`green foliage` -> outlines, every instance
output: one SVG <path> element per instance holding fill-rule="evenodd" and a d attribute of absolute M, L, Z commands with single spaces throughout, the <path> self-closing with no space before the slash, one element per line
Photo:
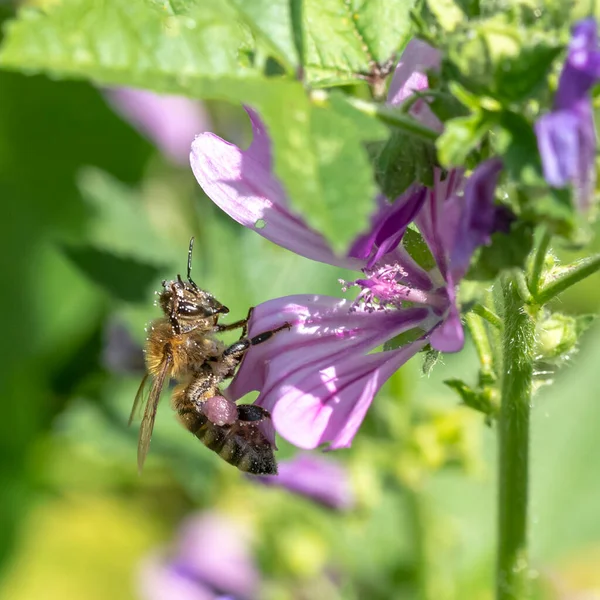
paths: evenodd
<path fill-rule="evenodd" d="M 560 363 L 569 359 L 576 349 L 582 334 L 594 323 L 596 315 L 579 315 L 575 317 L 558 313 L 553 313 L 547 315 L 538 322 L 536 336 L 536 355 L 542 361 Z"/>
<path fill-rule="evenodd" d="M 99 6 L 82 0 L 69 0 L 43 10 L 28 8 L 22 10 L 17 20 L 10 24 L 0 55 L 0 66 L 72 78 L 86 78 L 102 85 L 125 85 L 201 98 L 215 98 L 255 106 L 265 120 L 275 145 L 275 168 L 296 206 L 307 215 L 309 222 L 324 233 L 338 250 L 344 249 L 366 223 L 375 189 L 372 174 L 362 142 L 380 136 L 357 129 L 347 115 L 340 115 L 336 107 L 326 108 L 311 105 L 301 84 L 281 77 L 268 77 L 264 71 L 265 57 L 269 55 L 287 65 L 294 65 L 292 48 L 295 32 L 285 30 L 293 20 L 283 5 L 238 2 L 235 8 L 227 2 L 196 2 L 162 5 L 141 1 L 112 0 Z M 367 12 L 364 33 L 374 32 L 373 13 Z M 352 163 L 353 182 L 348 184 L 347 169 L 349 159 Z M 344 218 L 348 204 L 356 207 L 355 214 Z M 277 25 L 266 34 L 266 24 L 272 17 Z M 332 14 L 348 8 L 341 1 Z M 306 16 L 312 24 L 311 7 L 306 6 Z M 351 62 L 346 67 L 360 69 L 362 64 Z M 400 37 L 394 37 L 398 48 L 404 42 Z M 373 121 L 372 131 L 377 132 L 379 126 Z M 323 69 L 331 69 L 324 58 Z"/>
<path fill-rule="evenodd" d="M 482 143 L 483 138 L 487 135 L 490 129 L 494 124 L 494 116 L 486 111 L 477 111 L 468 116 L 455 118 L 447 122 L 443 133 L 438 140 L 437 145 L 440 162 L 444 165 L 450 167 L 464 164 L 469 154 Z"/>
<path fill-rule="evenodd" d="M 410 255 L 420 267 L 427 271 L 435 268 L 436 262 L 429 248 L 420 233 L 412 227 L 409 227 L 406 232 L 403 241 L 405 248 Z"/>
<path fill-rule="evenodd" d="M 307 0 L 302 3 L 305 50 L 305 71 L 308 82 L 313 85 L 338 85 L 355 82 L 358 74 L 368 75 L 376 63 L 385 63 L 404 47 L 410 36 L 410 12 L 414 4 L 414 0 L 378 0 L 366 2 L 362 0 Z"/>
<path fill-rule="evenodd" d="M 475 410 L 484 414 L 488 417 L 493 417 L 497 416 L 498 408 L 492 401 L 488 390 L 474 390 L 463 381 L 459 379 L 454 378 L 443 381 L 446 385 L 457 393 L 465 405 Z"/>
<path fill-rule="evenodd" d="M 296 0 L 260 0 L 256 1 L 244 0 L 230 0 L 231 4 L 237 8 L 243 20 L 254 34 L 256 38 L 263 40 L 274 55 L 278 59 L 290 70 L 297 68 L 302 61 L 302 27 L 297 18 L 298 13 L 301 9 L 301 3 Z"/>
<path fill-rule="evenodd" d="M 577 240 L 579 223 L 568 190 L 549 190 L 542 174 L 533 123 L 550 106 L 572 8 L 561 2 L 482 0 L 324 0 L 41 0 L 25 4 L 5 29 L 0 58 L 0 190 L 8 216 L 0 224 L 0 253 L 6 290 L 0 303 L 5 319 L 0 360 L 0 396 L 5 399 L 0 436 L 0 565 L 13 558 L 18 529 L 32 504 L 53 513 L 53 527 L 36 512 L 14 564 L 27 566 L 0 583 L 0 596 L 18 600 L 28 597 L 126 597 L 136 561 L 157 543 L 172 540 L 174 524 L 194 510 L 217 509 L 253 524 L 267 600 L 291 597 L 388 600 L 393 597 L 478 598 L 489 594 L 493 532 L 490 448 L 494 440 L 484 432 L 485 452 L 478 447 L 481 413 L 490 421 L 498 413 L 496 382 L 500 322 L 481 329 L 489 334 L 489 372 L 481 371 L 477 387 L 465 384 L 475 367 L 468 339 L 464 353 L 443 356 L 429 348 L 387 384 L 373 403 L 351 451 L 336 453 L 352 475 L 358 507 L 343 516 L 282 491 L 266 490 L 243 478 L 183 431 L 165 401 L 160 406 L 147 470 L 140 481 L 135 471 L 136 430 L 126 423 L 138 383 L 144 325 L 159 314 L 152 300 L 161 279 L 184 271 L 188 239 L 195 235 L 194 278 L 231 308 L 231 320 L 245 316 L 248 307 L 276 297 L 301 293 L 340 295 L 338 279 L 355 277 L 288 253 L 230 220 L 199 192 L 191 174 L 164 163 L 148 144 L 113 115 L 95 86 L 130 86 L 202 99 L 214 117 L 216 101 L 254 106 L 265 121 L 274 145 L 274 167 L 295 209 L 340 251 L 367 226 L 378 191 L 394 199 L 416 180 L 431 185 L 434 165 L 472 167 L 492 155 L 501 155 L 505 167 L 499 196 L 519 217 L 508 234 L 494 234 L 491 245 L 480 250 L 469 273 L 473 297 L 480 301 L 491 280 L 506 270 L 525 265 L 538 224 L 571 241 Z M 555 391 L 540 390 L 533 417 L 535 552 L 542 573 L 561 573 L 561 554 L 600 540 L 596 517 L 599 493 L 595 472 L 597 406 L 593 376 L 599 345 L 590 336 Z M 385 90 L 378 69 L 391 66 L 415 30 L 441 49 L 445 61 L 422 95 L 445 126 L 436 144 L 408 133 L 379 105 L 366 100 L 368 82 L 377 101 Z M 592 317 L 570 314 L 578 305 L 567 299 L 560 314 L 545 315 L 537 329 L 536 369 L 567 363 Z M 540 287 L 550 297 L 596 269 L 584 261 L 564 268 L 548 263 Z M 129 337 L 133 358 L 115 373 L 106 359 L 115 322 Z M 411 226 L 402 241 L 412 258 L 427 271 L 436 263 L 419 232 Z M 237 140 L 242 137 L 230 107 L 220 105 L 219 134 Z M 385 349 L 397 348 L 426 334 L 418 327 L 386 343 Z M 593 310 L 597 289 L 586 291 L 587 310 Z M 281 441 L 280 457 L 291 457 L 295 449 Z M 64 557 L 52 544 L 74 548 Z M 427 378 L 416 375 L 419 361 Z M 581 2 L 572 9 L 586 15 Z"/>
<path fill-rule="evenodd" d="M 458 81 L 468 90 L 477 95 L 494 99 L 503 105 L 508 106 L 512 103 L 525 101 L 535 93 L 545 80 L 552 63 L 562 48 L 544 39 L 543 32 L 522 29 L 503 15 L 476 22 L 470 22 L 469 27 L 471 34 L 467 36 L 465 29 L 455 31 L 448 42 L 448 69 L 453 71 Z"/>
<path fill-rule="evenodd" d="M 397 197 L 416 181 L 429 185 L 433 185 L 433 168 L 437 162 L 434 144 L 421 140 L 402 132 L 393 132 L 389 139 L 380 149 L 375 160 L 375 166 L 378 182 L 384 194 L 389 198 L 393 199 Z"/>
<path fill-rule="evenodd" d="M 467 274 L 467 279 L 478 280 L 493 280 L 504 270 L 516 267 L 523 267 L 532 248 L 533 242 L 533 230 L 529 224 L 521 222 L 515 222 L 508 233 L 497 232 L 491 236 L 491 244 L 480 248 Z"/>

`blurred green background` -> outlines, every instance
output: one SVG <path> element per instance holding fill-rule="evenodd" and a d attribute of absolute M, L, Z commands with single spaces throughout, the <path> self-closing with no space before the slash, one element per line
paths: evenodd
<path fill-rule="evenodd" d="M 196 235 L 194 278 L 231 308 L 232 319 L 244 316 L 248 307 L 277 296 L 295 293 L 341 294 L 337 270 L 304 260 L 274 246 L 229 220 L 201 193 L 189 169 L 173 166 L 145 139 L 111 110 L 101 91 L 89 85 L 0 72 L 0 194 L 7 214 L 0 221 L 0 259 L 4 274 L 0 374 L 0 598 L 14 600 L 82 598 L 143 599 L 136 582 L 139 565 L 148 553 L 173 541 L 177 525 L 186 515 L 215 507 L 246 522 L 254 531 L 254 551 L 263 574 L 263 598 L 426 599 L 491 599 L 495 534 L 494 433 L 479 416 L 458 406 L 458 399 L 441 382 L 457 375 L 473 382 L 477 366 L 470 346 L 459 355 L 445 357 L 428 378 L 421 374 L 420 357 L 397 374 L 376 401 L 352 448 L 334 455 L 348 467 L 357 500 L 353 511 L 337 513 L 290 494 L 256 486 L 204 448 L 177 424 L 165 400 L 161 406 L 147 467 L 140 478 L 136 466 L 137 430 L 127 428 L 127 417 L 142 373 L 133 368 L 140 355 L 127 351 L 126 334 L 141 345 L 146 322 L 158 315 L 153 294 L 162 279 L 184 269 L 189 236 Z M 538 598 L 600 598 L 600 409 L 596 371 L 600 358 L 600 335 L 593 328 L 553 386 L 542 388 L 535 399 L 532 444 L 532 552 Z M 235 141 L 248 143 L 249 130 L 240 107 L 208 104 L 214 130 Z M 571 314 L 597 312 L 600 294 L 596 277 L 561 298 L 560 309 Z M 281 456 L 291 456 L 294 450 L 282 443 Z"/>

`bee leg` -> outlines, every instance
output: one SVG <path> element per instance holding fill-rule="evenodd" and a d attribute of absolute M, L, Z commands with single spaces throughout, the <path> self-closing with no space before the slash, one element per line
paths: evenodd
<path fill-rule="evenodd" d="M 217 325 L 215 329 L 218 332 L 228 331 L 240 328 L 242 328 L 242 332 L 240 338 L 240 340 L 247 336 L 248 323 L 251 317 L 254 307 L 251 307 L 248 312 L 246 318 L 235 322 L 230 324 L 221 325 Z"/>
<path fill-rule="evenodd" d="M 181 333 L 181 328 L 177 316 L 178 306 L 179 304 L 177 295 L 173 293 L 173 300 L 171 309 L 168 316 L 170 323 L 174 333 L 178 335 Z"/>
<path fill-rule="evenodd" d="M 207 399 L 219 394 L 219 388 L 220 378 L 216 375 L 212 373 L 203 373 L 194 378 L 186 385 L 177 386 L 172 397 L 172 403 L 173 409 L 177 412 L 180 422 L 190 431 L 195 434 L 206 422 L 206 417 L 203 412 L 202 405 Z"/>
<path fill-rule="evenodd" d="M 244 325 L 243 325 L 241 334 L 239 339 L 241 340 L 246 337 L 247 337 L 248 328 L 248 324 L 252 316 L 254 309 L 254 307 L 250 307 L 247 314 Z"/>
<path fill-rule="evenodd" d="M 228 372 L 224 374 L 224 378 L 232 377 L 235 369 L 240 362 L 247 350 L 252 346 L 260 344 L 267 341 L 277 333 L 285 329 L 291 329 L 291 325 L 286 322 L 281 326 L 272 330 L 261 333 L 251 338 L 242 338 L 224 350 L 220 360 L 228 367 Z"/>

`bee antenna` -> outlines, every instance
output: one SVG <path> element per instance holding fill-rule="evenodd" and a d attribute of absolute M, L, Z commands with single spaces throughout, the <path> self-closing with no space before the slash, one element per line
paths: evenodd
<path fill-rule="evenodd" d="M 194 241 L 195 237 L 191 237 L 189 245 L 188 255 L 187 270 L 187 278 L 191 285 L 198 291 L 198 287 L 195 282 L 191 279 L 192 257 Z"/>

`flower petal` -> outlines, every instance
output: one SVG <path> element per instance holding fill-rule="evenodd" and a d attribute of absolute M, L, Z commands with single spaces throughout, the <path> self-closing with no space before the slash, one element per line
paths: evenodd
<path fill-rule="evenodd" d="M 175 597 L 179 600 L 214 600 L 214 592 L 180 569 L 174 564 L 169 563 L 161 554 L 155 553 L 145 558 L 140 567 L 137 585 L 139 596 L 142 600 L 171 600 Z"/>
<path fill-rule="evenodd" d="M 114 88 L 105 91 L 106 96 L 113 108 L 139 130 L 154 142 L 159 149 L 176 164 L 183 165 L 187 164 L 190 145 L 198 132 L 206 130 L 210 127 L 210 120 L 201 103 L 184 97 L 168 95 L 160 95 L 146 90 L 127 88 Z"/>
<path fill-rule="evenodd" d="M 445 244 L 445 234 L 452 225 L 449 212 L 447 210 L 447 201 L 461 190 L 464 184 L 464 175 L 462 169 L 451 169 L 443 179 L 441 170 L 437 167 L 434 171 L 434 184 L 433 189 L 427 189 L 427 196 L 422 209 L 415 219 L 417 225 L 435 260 L 442 277 L 446 280 L 448 268 L 448 250 Z"/>
<path fill-rule="evenodd" d="M 535 128 L 545 179 L 551 186 L 560 188 L 566 186 L 577 172 L 579 165 L 579 119 L 577 114 L 570 111 L 563 110 L 546 114 L 539 118 L 535 124 Z"/>
<path fill-rule="evenodd" d="M 406 47 L 396 68 L 390 87 L 387 100 L 387 104 L 394 105 L 400 104 L 414 93 L 428 88 L 427 70 L 438 70 L 441 63 L 441 54 L 437 49 L 418 39 L 412 39 Z M 423 124 L 441 132 L 443 125 L 433 113 L 424 99 L 419 99 L 412 105 L 410 113 Z"/>
<path fill-rule="evenodd" d="M 370 233 L 361 237 L 355 242 L 350 250 L 349 255 L 365 260 L 368 258 L 367 265 L 368 269 L 372 268 L 384 255 L 396 249 L 402 240 L 407 228 L 421 209 L 426 197 L 426 189 L 422 186 L 412 186 L 394 202 L 383 206 L 379 211 L 375 224 Z"/>
<path fill-rule="evenodd" d="M 306 497 L 331 508 L 339 510 L 349 510 L 354 504 L 354 497 L 350 483 L 349 473 L 341 464 L 334 460 L 328 458 L 306 454 L 300 454 L 292 459 L 279 462 L 277 477 L 258 476 L 250 477 L 254 480 L 269 486 L 284 488 L 292 492 Z"/>
<path fill-rule="evenodd" d="M 349 256 L 367 260 L 367 268 L 371 268 L 386 254 L 394 250 L 400 242 L 408 226 L 412 222 L 422 206 L 426 196 L 426 189 L 422 186 L 411 186 L 408 190 L 392 203 L 387 202 L 379 207 L 378 213 L 374 220 L 371 231 L 357 239 L 352 246 L 349 252 Z"/>
<path fill-rule="evenodd" d="M 318 370 L 322 364 L 329 366 L 346 354 L 363 355 L 402 332 L 421 325 L 425 331 L 430 325 L 426 320 L 432 315 L 428 308 L 420 308 L 370 313 L 351 310 L 352 305 L 350 301 L 328 296 L 297 295 L 274 299 L 261 304 L 254 309 L 249 328 L 250 337 L 274 329 L 287 322 L 292 326 L 290 331 L 281 331 L 273 338 L 262 344 L 253 347 L 248 351 L 236 376 L 226 391 L 227 396 L 235 400 L 254 390 L 261 390 L 261 405 L 271 412 L 277 400 L 278 385 L 285 385 L 285 379 L 297 370 L 307 366 Z"/>
<path fill-rule="evenodd" d="M 432 312 L 426 308 L 372 312 L 350 311 L 351 302 L 327 296 L 294 296 L 269 301 L 255 308 L 250 327 L 250 336 L 272 329 L 287 321 L 292 325 L 291 331 L 282 331 L 272 340 L 251 348 L 227 392 L 234 400 L 254 389 L 262 391 L 256 403 L 271 411 L 277 432 L 296 445 L 305 448 L 313 448 L 324 442 L 331 442 L 332 449 L 349 445 L 374 395 L 385 380 L 404 362 L 424 345 L 424 341 L 398 350 L 366 355 L 373 349 L 399 334 L 414 328 L 422 328 L 424 335 L 431 327 Z"/>
<path fill-rule="evenodd" d="M 492 234 L 498 231 L 508 232 L 510 224 L 514 217 L 506 207 L 495 204 L 495 191 L 499 175 L 503 167 L 502 162 L 498 159 L 491 159 L 481 163 L 467 180 L 463 197 L 454 196 L 446 204 L 448 214 L 459 213 L 452 233 L 450 226 L 445 229 L 452 236 L 452 241 L 446 245 L 449 256 L 453 282 L 458 282 L 463 278 L 469 267 L 472 255 L 478 247 L 490 244 Z M 452 210 L 457 204 L 461 208 L 457 210 Z"/>
<path fill-rule="evenodd" d="M 255 597 L 259 581 L 259 574 L 250 551 L 249 533 L 242 525 L 216 513 L 205 513 L 187 520 L 182 526 L 177 546 L 177 552 L 174 563 L 197 581 L 215 591 L 231 594 L 237 598 L 243 599 Z"/>
<path fill-rule="evenodd" d="M 600 49 L 598 45 L 597 25 L 594 19 L 590 18 L 580 21 L 573 27 L 568 55 L 560 77 L 555 100 L 555 108 L 559 110 L 565 109 L 570 110 L 582 100 L 587 99 L 590 91 L 600 78 Z"/>
<path fill-rule="evenodd" d="M 435 328 L 429 338 L 432 347 L 441 352 L 447 352 L 451 353 L 461 351 L 464 345 L 464 332 L 456 302 L 455 293 L 453 285 L 449 285 L 447 290 L 449 297 L 449 308 L 445 317 L 441 324 Z"/>
<path fill-rule="evenodd" d="M 264 126 L 254 112 L 250 112 L 255 138 L 246 152 L 211 133 L 200 134 L 193 142 L 190 157 L 191 167 L 198 182 L 209 198 L 237 222 L 255 231 L 267 239 L 304 257 L 329 264 L 355 269 L 360 266 L 357 260 L 335 256 L 323 236 L 307 226 L 305 222 L 291 211 L 286 195 L 281 184 L 272 172 L 270 142 Z"/>
<path fill-rule="evenodd" d="M 591 102 L 587 100 L 579 103 L 575 110 L 560 110 L 543 115 L 535 124 L 535 128 L 545 179 L 551 186 L 560 188 L 573 183 L 578 207 L 584 211 L 590 206 L 596 181 L 595 159 L 597 142 Z"/>
<path fill-rule="evenodd" d="M 287 440 L 298 447 L 310 449 L 329 442 L 329 449 L 349 447 L 375 395 L 388 378 L 410 358 L 425 346 L 424 339 L 396 350 L 377 353 L 365 356 L 347 354 L 330 366 L 321 365 L 302 368 L 285 381 L 280 382 L 279 397 L 273 412 L 273 418 L 277 431 Z"/>

